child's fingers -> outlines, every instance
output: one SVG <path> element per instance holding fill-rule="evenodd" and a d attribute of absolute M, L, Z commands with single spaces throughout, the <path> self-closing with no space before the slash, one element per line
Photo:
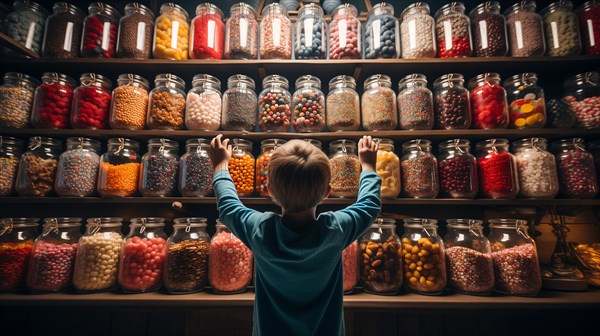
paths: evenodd
<path fill-rule="evenodd" d="M 360 149 L 364 146 L 364 137 L 365 139 L 364 135 L 363 138 L 359 139 L 358 146 L 359 150 Z"/>
<path fill-rule="evenodd" d="M 230 139 L 225 139 L 224 141 L 223 139 L 222 146 L 223 148 L 227 148 L 231 147 L 229 145 Z"/>

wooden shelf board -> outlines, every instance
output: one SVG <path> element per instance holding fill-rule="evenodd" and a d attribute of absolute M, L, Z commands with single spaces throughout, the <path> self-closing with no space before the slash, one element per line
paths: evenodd
<path fill-rule="evenodd" d="M 20 42 L 15 40 L 4 33 L 0 32 L 0 45 L 3 45 L 16 52 L 35 59 L 39 59 L 38 53 L 32 50 L 27 48 Z"/>

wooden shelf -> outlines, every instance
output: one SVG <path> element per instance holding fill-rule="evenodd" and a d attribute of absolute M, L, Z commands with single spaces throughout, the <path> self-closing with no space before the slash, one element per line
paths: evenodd
<path fill-rule="evenodd" d="M 13 51 L 23 55 L 31 58 L 38 59 L 39 57 L 38 53 L 31 49 L 27 48 L 20 42 L 15 40 L 4 33 L 0 32 L 0 45 L 4 45 Z"/>

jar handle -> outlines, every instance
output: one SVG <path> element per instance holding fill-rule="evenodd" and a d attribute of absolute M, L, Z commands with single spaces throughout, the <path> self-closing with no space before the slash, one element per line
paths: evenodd
<path fill-rule="evenodd" d="M 377 218 L 377 220 L 378 230 L 379 234 L 383 234 L 382 228 L 383 220 L 382 218 Z"/>
<path fill-rule="evenodd" d="M 453 141 L 455 149 L 461 154 L 464 154 L 465 153 L 459 145 L 460 141 L 460 139 L 454 139 Z"/>
<path fill-rule="evenodd" d="M 143 234 L 144 233 L 146 228 L 147 218 L 143 217 L 142 219 L 141 217 L 141 221 L 140 234 Z"/>
<path fill-rule="evenodd" d="M 347 153 L 346 142 L 345 138 L 344 140 L 343 138 L 341 141 L 342 146 L 341 148 L 343 153 Z"/>
<path fill-rule="evenodd" d="M 92 229 L 91 234 L 94 235 L 101 229 L 101 219 L 99 218 L 95 218 L 94 221 L 94 225 Z"/>
<path fill-rule="evenodd" d="M 159 150 L 159 153 L 163 154 L 165 150 L 165 147 L 167 139 L 163 138 L 160 138 L 161 147 L 160 145 L 158 152 Z"/>
<path fill-rule="evenodd" d="M 10 233 L 12 231 L 13 225 L 12 218 L 8 218 L 8 220 L 3 220 L 0 224 L 0 236 L 1 236 L 6 233 Z"/>
<path fill-rule="evenodd" d="M 123 138 L 118 138 L 119 143 L 119 147 L 117 149 L 114 153 L 114 154 L 118 154 L 124 149 L 125 145 L 125 139 Z"/>
<path fill-rule="evenodd" d="M 422 227 L 423 225 L 423 230 L 429 238 L 432 238 L 433 235 L 429 233 L 428 229 L 425 225 L 429 223 L 430 222 L 426 219 L 422 219 L 421 221 Z"/>
<path fill-rule="evenodd" d="M 522 236 L 527 239 L 531 239 L 531 238 L 526 230 L 523 230 L 523 228 L 526 224 L 527 222 L 524 220 L 517 220 L 517 224 L 516 222 L 517 228 L 517 232 Z"/>
<path fill-rule="evenodd" d="M 188 233 L 191 231 L 191 222 L 190 218 L 187 218 L 187 225 L 185 229 L 185 232 Z"/>
<path fill-rule="evenodd" d="M 470 219 L 468 222 L 469 226 L 469 232 L 470 232 L 474 235 L 478 237 L 479 237 L 479 235 L 474 229 L 475 226 L 477 222 L 474 220 Z"/>
<path fill-rule="evenodd" d="M 449 75 L 448 73 L 447 79 L 447 83 L 449 88 L 453 88 L 454 86 L 454 84 L 452 80 L 454 78 L 454 74 L 450 73 Z"/>
<path fill-rule="evenodd" d="M 538 152 L 542 151 L 541 150 L 538 145 L 539 139 L 540 138 L 531 138 L 531 144 L 532 148 L 533 148 Z"/>
<path fill-rule="evenodd" d="M 30 144 L 29 149 L 33 151 L 40 147 L 42 144 L 41 138 L 40 136 L 36 136 L 32 138 L 34 143 Z"/>
<path fill-rule="evenodd" d="M 52 218 L 51 217 L 50 222 L 44 229 L 42 236 L 47 236 L 50 232 L 55 231 L 55 233 L 57 233 L 59 232 L 58 227 L 58 222 L 56 218 Z"/>

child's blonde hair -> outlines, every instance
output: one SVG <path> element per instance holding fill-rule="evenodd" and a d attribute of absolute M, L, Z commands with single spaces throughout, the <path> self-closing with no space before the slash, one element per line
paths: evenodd
<path fill-rule="evenodd" d="M 320 203 L 330 183 L 331 175 L 329 159 L 319 148 L 303 140 L 291 140 L 275 150 L 270 159 L 268 169 L 268 186 L 271 194 L 277 204 L 287 211 L 294 212 L 306 210 L 316 206 Z"/>

